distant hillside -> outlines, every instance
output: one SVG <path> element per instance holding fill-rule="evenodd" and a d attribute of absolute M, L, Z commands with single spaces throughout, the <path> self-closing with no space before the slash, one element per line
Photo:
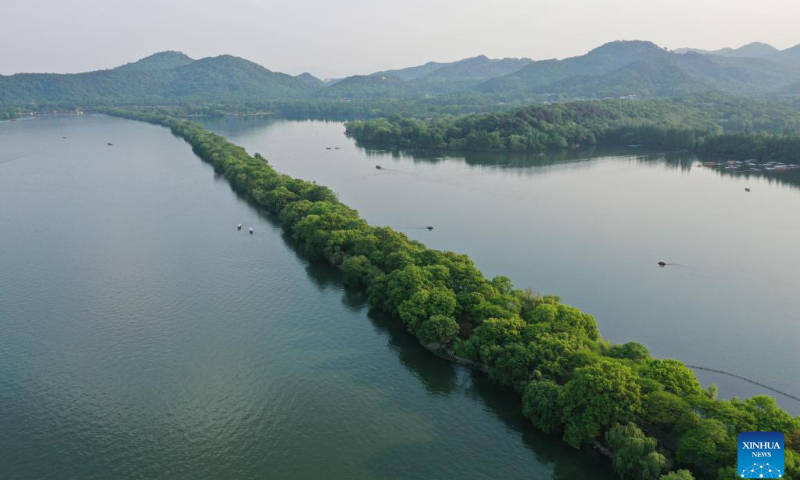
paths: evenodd
<path fill-rule="evenodd" d="M 704 54 L 709 54 L 733 57 L 756 58 L 766 58 L 779 52 L 779 50 L 769 44 L 758 42 L 754 42 L 737 48 L 725 48 L 711 51 L 707 50 L 688 48 L 675 49 L 675 53 L 686 53 L 690 52 Z"/>
<path fill-rule="evenodd" d="M 705 55 L 710 55 L 726 57 L 758 59 L 767 60 L 771 62 L 789 66 L 796 66 L 800 67 L 800 44 L 784 50 L 779 50 L 772 46 L 761 42 L 754 42 L 735 49 L 731 48 L 725 48 L 713 51 L 690 48 L 684 48 L 676 49 L 674 53 L 682 54 L 689 53 L 697 53 Z"/>
<path fill-rule="evenodd" d="M 477 87 L 482 92 L 507 98 L 534 97 L 544 95 L 560 98 L 601 98 L 609 96 L 673 96 L 711 90 L 748 95 L 760 94 L 775 91 L 800 80 L 800 68 L 757 58 L 700 54 L 692 52 L 680 54 L 663 49 L 649 42 L 633 41 L 623 41 L 606 44 L 582 56 L 565 59 L 533 62 L 515 73 L 487 81 Z"/>
<path fill-rule="evenodd" d="M 311 74 L 307 72 L 300 74 L 295 76 L 295 78 L 311 86 L 316 87 L 320 87 L 324 85 L 323 81 Z"/>
<path fill-rule="evenodd" d="M 370 111 L 369 102 L 390 106 L 413 105 L 436 110 L 459 106 L 458 111 L 491 110 L 504 105 L 518 105 L 546 101 L 616 97 L 670 97 L 710 92 L 751 96 L 794 95 L 800 82 L 800 46 L 778 51 L 766 44 L 754 43 L 738 48 L 702 53 L 685 49 L 680 53 L 667 50 L 647 41 L 615 41 L 600 46 L 583 55 L 561 60 L 534 61 L 527 58 L 492 59 L 482 55 L 448 63 L 432 62 L 403 69 L 390 70 L 324 82 L 308 73 L 295 76 L 274 72 L 242 58 L 226 55 L 195 60 L 180 52 L 171 51 L 158 53 L 114 69 L 75 74 L 19 74 L 0 77 L 0 112 L 23 108 L 87 107 L 115 105 L 161 106 L 198 104 L 247 108 L 273 108 L 277 102 L 301 112 L 325 111 L 335 104 L 359 105 L 360 111 Z"/>
<path fill-rule="evenodd" d="M 384 97 L 400 98 L 409 96 L 415 93 L 408 83 L 394 76 L 352 76 L 341 80 L 321 90 L 316 91 L 317 98 L 334 99 L 358 99 Z"/>
<path fill-rule="evenodd" d="M 394 77 L 401 80 L 410 82 L 417 81 L 422 84 L 427 83 L 452 81 L 458 82 L 486 80 L 508 74 L 521 69 L 533 60 L 525 58 L 520 59 L 515 58 L 491 59 L 483 55 L 448 63 L 430 62 L 423 65 L 400 69 L 377 72 L 370 75 L 376 77 Z"/>
<path fill-rule="evenodd" d="M 800 66 L 800 44 L 790 48 L 776 53 L 767 58 L 770 60 L 779 63 L 796 66 Z"/>
<path fill-rule="evenodd" d="M 174 51 L 164 51 L 149 56 L 135 62 L 129 63 L 116 68 L 115 70 L 120 71 L 132 72 L 139 71 L 145 71 L 166 70 L 190 64 L 195 61 L 182 52 Z"/>
<path fill-rule="evenodd" d="M 568 97 L 585 97 L 600 98 L 634 96 L 647 97 L 667 97 L 687 95 L 715 91 L 715 84 L 676 66 L 672 61 L 655 62 L 642 60 L 632 63 L 621 68 L 605 74 L 576 77 L 561 80 L 544 86 L 539 89 L 542 93 L 556 94 Z"/>
<path fill-rule="evenodd" d="M 406 81 L 415 80 L 445 66 L 452 65 L 452 63 L 429 62 L 421 65 L 400 69 L 380 71 L 372 74 L 369 76 L 382 77 L 391 76 Z"/>
<path fill-rule="evenodd" d="M 141 104 L 146 105 L 165 105 L 188 102 L 247 102 L 306 97 L 315 89 L 305 81 L 285 74 L 272 72 L 257 64 L 240 58 L 226 55 L 194 60 L 178 52 L 163 52 L 114 69 L 75 74 L 19 74 L 8 76 L 0 76 L 0 105 L 11 105 L 31 107 L 44 106 L 76 106 Z"/>
<path fill-rule="evenodd" d="M 509 97 L 542 94 L 562 93 L 557 83 L 569 79 L 572 83 L 570 90 L 577 93 L 575 86 L 576 79 L 589 80 L 590 76 L 604 75 L 633 63 L 668 58 L 670 54 L 650 42 L 634 41 L 626 42 L 620 41 L 606 44 L 591 51 L 584 55 L 563 60 L 546 60 L 532 62 L 515 73 L 485 82 L 477 88 L 486 93 L 497 94 Z M 580 96 L 592 96 L 593 92 L 579 92 Z"/>
<path fill-rule="evenodd" d="M 526 58 L 519 59 L 515 58 L 491 59 L 483 55 L 466 59 L 442 66 L 419 78 L 419 80 L 430 81 L 463 80 L 476 80 L 474 81 L 486 80 L 516 72 L 533 61 Z"/>

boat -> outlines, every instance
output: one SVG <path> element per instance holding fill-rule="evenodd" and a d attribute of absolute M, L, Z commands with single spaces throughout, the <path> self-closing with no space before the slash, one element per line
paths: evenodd
<path fill-rule="evenodd" d="M 380 165 L 376 165 L 376 166 L 375 168 L 379 170 L 382 168 Z"/>
<path fill-rule="evenodd" d="M 242 227 L 242 226 L 241 222 L 239 225 L 238 223 L 237 230 L 241 231 Z"/>
<path fill-rule="evenodd" d="M 252 235 L 254 232 L 252 227 L 250 228 L 249 229 L 249 233 Z"/>
<path fill-rule="evenodd" d="M 108 142 L 107 145 L 109 146 L 113 146 L 113 143 Z"/>
<path fill-rule="evenodd" d="M 664 267 L 668 264 L 667 263 L 663 261 L 659 261 L 658 264 L 660 267 Z"/>
<path fill-rule="evenodd" d="M 427 230 L 431 231 L 431 229 L 432 231 L 434 227 L 432 225 L 428 225 L 427 228 Z"/>
<path fill-rule="evenodd" d="M 750 192 L 751 191 L 750 188 L 746 187 L 745 190 L 746 192 Z"/>

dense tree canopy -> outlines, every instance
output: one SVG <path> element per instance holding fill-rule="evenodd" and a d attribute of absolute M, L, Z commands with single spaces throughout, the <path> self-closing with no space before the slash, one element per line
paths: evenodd
<path fill-rule="evenodd" d="M 439 116 L 422 119 L 399 116 L 347 122 L 347 133 L 363 143 L 381 146 L 465 150 L 537 151 L 600 143 L 621 144 L 640 144 L 718 153 L 740 158 L 757 158 L 764 161 L 799 162 L 797 154 L 800 145 L 800 110 L 785 104 L 714 96 L 640 101 L 611 100 L 578 102 L 530 106 L 504 112 L 461 116 Z"/>

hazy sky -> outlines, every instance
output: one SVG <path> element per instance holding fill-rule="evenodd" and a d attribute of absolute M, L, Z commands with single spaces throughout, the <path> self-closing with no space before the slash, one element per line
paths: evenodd
<path fill-rule="evenodd" d="M 273 70 L 296 74 L 306 70 L 322 77 L 333 77 L 423 63 L 430 60 L 449 61 L 481 54 L 497 57 L 561 58 L 581 54 L 605 42 L 618 39 L 646 39 L 668 48 L 691 47 L 713 49 L 761 40 L 782 49 L 800 43 L 800 0 L 447 0 L 186 0 L 0 0 L 0 75 L 21 72 L 72 72 L 109 68 L 163 50 L 180 50 L 195 58 L 226 53 L 244 57 Z"/>

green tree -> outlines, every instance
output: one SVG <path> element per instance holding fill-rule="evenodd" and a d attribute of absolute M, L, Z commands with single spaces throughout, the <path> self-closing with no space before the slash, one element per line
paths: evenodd
<path fill-rule="evenodd" d="M 702 391 L 702 387 L 692 371 L 686 367 L 683 363 L 676 360 L 668 359 L 663 360 L 659 359 L 649 359 L 640 369 L 640 375 L 645 379 L 655 381 L 667 391 L 675 394 L 679 396 L 698 394 Z"/>
<path fill-rule="evenodd" d="M 411 332 L 415 332 L 423 320 L 436 315 L 449 316 L 453 316 L 456 308 L 457 302 L 452 290 L 442 287 L 433 287 L 431 288 L 420 288 L 413 292 L 410 297 L 402 302 L 398 308 L 399 315 Z"/>
<path fill-rule="evenodd" d="M 677 457 L 679 462 L 696 466 L 707 471 L 715 471 L 734 460 L 736 449 L 736 440 L 730 436 L 726 427 L 722 422 L 712 419 L 703 419 L 697 427 L 691 429 L 682 436 L 678 443 Z"/>
<path fill-rule="evenodd" d="M 681 469 L 681 470 L 670 472 L 669 474 L 663 475 L 658 480 L 695 480 L 692 474 L 689 470 Z"/>
<path fill-rule="evenodd" d="M 608 356 L 613 358 L 628 359 L 637 362 L 646 360 L 650 358 L 649 350 L 642 344 L 635 342 L 630 342 L 620 345 L 612 345 L 606 354 Z"/>
<path fill-rule="evenodd" d="M 523 414 L 539 429 L 546 433 L 554 433 L 560 430 L 563 424 L 561 419 L 563 411 L 563 406 L 561 402 L 561 392 L 563 388 L 551 380 L 546 379 L 539 381 L 535 381 L 528 384 L 523 396 Z"/>
<path fill-rule="evenodd" d="M 420 327 L 417 333 L 418 337 L 424 342 L 429 343 L 449 344 L 455 338 L 459 331 L 459 324 L 451 317 L 443 315 L 434 315 L 421 323 Z"/>
<path fill-rule="evenodd" d="M 613 460 L 613 466 L 617 474 L 624 478 L 632 478 L 638 480 L 656 480 L 663 470 L 667 468 L 668 462 L 665 456 L 656 450 L 657 444 L 655 439 L 647 436 L 633 423 L 613 425 L 606 434 L 606 441 L 614 453 Z"/>
<path fill-rule="evenodd" d="M 573 447 L 578 448 L 584 440 L 598 437 L 603 429 L 615 423 L 632 421 L 641 409 L 641 394 L 637 377 L 630 368 L 616 361 L 606 360 L 577 369 L 572 379 L 565 385 L 563 397 L 564 409 L 562 419 L 566 426 L 564 440 Z"/>

